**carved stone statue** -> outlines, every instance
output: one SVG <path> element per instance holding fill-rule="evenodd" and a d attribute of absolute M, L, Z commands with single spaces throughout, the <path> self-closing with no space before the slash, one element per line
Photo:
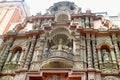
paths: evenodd
<path fill-rule="evenodd" d="M 13 56 L 11 61 L 12 63 L 16 63 L 18 61 L 18 57 L 20 52 L 18 50 Z"/>
<path fill-rule="evenodd" d="M 64 45 L 63 43 L 63 39 L 59 39 L 59 41 L 58 45 L 52 46 L 51 49 L 54 50 L 60 50 L 67 51 L 68 50 L 68 46 Z"/>
<path fill-rule="evenodd" d="M 108 52 L 104 49 L 105 50 L 102 50 L 103 57 L 103 61 L 106 62 L 111 62 L 110 53 Z"/>

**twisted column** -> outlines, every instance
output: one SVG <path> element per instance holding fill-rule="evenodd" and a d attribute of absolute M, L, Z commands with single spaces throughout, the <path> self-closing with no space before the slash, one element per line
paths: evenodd
<path fill-rule="evenodd" d="M 33 53 L 36 40 L 36 36 L 34 35 L 33 35 L 31 45 L 30 50 L 27 57 L 24 68 L 28 70 L 30 63 L 31 62 Z"/>
<path fill-rule="evenodd" d="M 9 63 L 10 60 L 12 56 L 12 51 L 10 51 L 6 61 L 6 64 Z"/>
<path fill-rule="evenodd" d="M 21 61 L 21 65 L 23 68 L 25 63 L 29 50 L 30 50 L 31 42 L 31 36 L 29 36 L 27 43 L 27 48 L 26 46 L 25 55 L 24 53 Z"/>
<path fill-rule="evenodd" d="M 98 59 L 96 49 L 95 40 L 95 36 L 93 34 L 92 37 L 93 41 L 92 39 L 93 52 L 94 60 L 94 65 L 95 69 L 98 69 Z"/>
<path fill-rule="evenodd" d="M 82 50 L 81 55 L 83 55 L 84 68 L 87 68 L 87 64 L 86 66 L 87 62 L 86 51 L 86 50 L 85 37 L 86 36 L 81 36 L 80 42 L 81 44 L 81 48 Z"/>
<path fill-rule="evenodd" d="M 87 49 L 88 59 L 87 57 L 88 63 L 88 68 L 93 68 L 92 59 L 92 57 L 91 47 L 90 40 L 90 34 L 86 34 L 87 44 Z"/>
<path fill-rule="evenodd" d="M 96 49 L 98 50 L 98 55 L 99 65 L 103 64 L 102 63 L 102 59 L 101 50 L 100 49 Z"/>
<path fill-rule="evenodd" d="M 117 57 L 117 62 L 118 62 L 119 68 L 120 69 L 120 53 L 119 52 L 120 52 L 117 44 L 117 40 L 115 35 L 112 35 L 112 40 L 113 40 L 113 43 L 115 48 L 116 56 Z M 114 62 L 115 62 L 115 59 L 114 59 Z M 114 55 L 115 56 L 115 54 Z M 114 57 L 115 58 L 115 57 Z"/>
<path fill-rule="evenodd" d="M 2 56 L 0 60 L 0 71 L 2 71 L 2 68 L 7 58 L 9 51 L 9 50 L 12 45 L 14 39 L 12 37 L 8 40 L 7 45 L 5 51 Z"/>
<path fill-rule="evenodd" d="M 20 64 L 20 70 L 23 66 L 22 67 L 23 62 L 22 57 L 23 59 L 25 52 L 26 51 L 22 50 L 20 56 L 19 60 L 18 61 L 19 66 Z"/>

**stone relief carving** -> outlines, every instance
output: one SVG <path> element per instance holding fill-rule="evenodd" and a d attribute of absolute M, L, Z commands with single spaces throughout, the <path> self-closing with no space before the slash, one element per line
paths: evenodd
<path fill-rule="evenodd" d="M 53 75 L 52 77 L 45 79 L 48 80 L 67 80 L 65 78 L 61 78 L 57 75 Z"/>
<path fill-rule="evenodd" d="M 15 75 L 14 80 L 24 80 L 26 77 L 26 73 L 22 73 L 24 74 L 17 74 Z"/>
<path fill-rule="evenodd" d="M 1 77 L 0 80 L 13 80 L 13 77 L 11 76 L 3 76 L 5 77 Z"/>
<path fill-rule="evenodd" d="M 111 62 L 112 60 L 111 61 L 111 56 L 109 52 L 106 51 L 106 49 L 103 49 L 102 52 L 103 57 L 102 55 L 103 59 L 103 62 Z"/>
<path fill-rule="evenodd" d="M 106 43 L 110 43 L 108 44 L 112 45 L 111 40 L 111 38 L 109 37 L 99 37 L 95 38 L 97 39 L 97 44 Z"/>
<path fill-rule="evenodd" d="M 27 41 L 26 39 L 16 39 L 14 42 L 13 46 L 18 45 L 20 45 L 24 47 L 25 45 L 26 47 Z"/>
<path fill-rule="evenodd" d="M 112 46 L 113 46 L 112 43 L 111 38 L 109 37 L 98 37 L 96 38 L 97 42 L 97 43 L 96 47 L 97 46 L 101 44 L 108 44 Z"/>
<path fill-rule="evenodd" d="M 104 80 L 119 80 L 115 77 L 111 76 L 108 76 L 103 79 Z"/>
<path fill-rule="evenodd" d="M 101 66 L 102 73 L 117 74 L 119 73 L 118 69 L 117 64 L 112 63 L 108 62 L 106 63 L 102 63 Z"/>

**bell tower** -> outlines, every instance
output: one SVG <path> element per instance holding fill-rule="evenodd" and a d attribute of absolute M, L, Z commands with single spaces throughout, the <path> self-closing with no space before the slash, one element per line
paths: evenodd
<path fill-rule="evenodd" d="M 18 0 L 20 1 L 14 0 L 0 0 L 0 35 L 5 34 L 12 28 L 12 26 L 19 22 L 23 22 L 22 21 L 25 17 L 29 15 L 28 11 L 29 12 L 28 10 L 27 12 L 27 8 L 23 0 Z"/>

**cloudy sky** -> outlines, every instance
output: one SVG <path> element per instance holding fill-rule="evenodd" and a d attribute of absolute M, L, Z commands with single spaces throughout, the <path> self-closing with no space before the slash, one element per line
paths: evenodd
<path fill-rule="evenodd" d="M 35 15 L 37 13 L 41 12 L 43 15 L 46 11 L 46 9 L 47 9 L 55 3 L 59 2 L 60 1 L 67 1 L 74 2 L 77 6 L 82 8 L 82 12 L 84 12 L 88 9 L 89 9 L 93 12 L 108 12 L 108 15 L 112 16 L 116 16 L 116 15 L 120 14 L 120 2 L 119 4 L 120 1 L 118 0 L 25 0 L 26 3 L 29 7 L 31 15 Z"/>

